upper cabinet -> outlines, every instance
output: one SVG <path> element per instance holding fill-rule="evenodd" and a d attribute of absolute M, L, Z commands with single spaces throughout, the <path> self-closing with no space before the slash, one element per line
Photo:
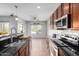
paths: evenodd
<path fill-rule="evenodd" d="M 52 28 L 52 16 L 50 16 L 50 28 Z"/>
<path fill-rule="evenodd" d="M 52 28 L 54 28 L 54 14 L 52 14 Z"/>
<path fill-rule="evenodd" d="M 79 3 L 72 3 L 71 6 L 71 11 L 72 23 L 72 28 L 79 28 Z"/>
<path fill-rule="evenodd" d="M 70 4 L 68 3 L 62 3 L 62 13 L 61 11 L 62 15 L 69 14 L 70 12 Z"/>
<path fill-rule="evenodd" d="M 74 29 L 78 29 L 79 31 L 79 3 L 63 3 L 59 5 L 59 6 L 52 15 L 52 21 L 51 22 L 53 27 L 54 25 L 54 30 L 56 27 L 56 21 L 67 15 L 71 15 L 67 18 L 65 18 L 63 19 L 68 19 L 68 22 L 66 22 L 64 20 L 63 25 L 64 23 L 64 22 L 67 23 L 69 22 L 70 26 L 69 24 L 70 27 L 68 28 Z M 60 24 L 59 22 L 58 24 Z M 62 29 L 62 26 L 61 27 Z M 67 29 L 67 28 L 66 27 L 66 29 Z"/>
<path fill-rule="evenodd" d="M 52 14 L 50 18 L 50 22 L 51 28 L 54 28 L 54 14 Z"/>
<path fill-rule="evenodd" d="M 59 19 L 62 15 L 62 8 L 61 4 L 58 8 L 58 17 Z"/>
<path fill-rule="evenodd" d="M 58 9 L 56 9 L 56 11 L 54 13 L 54 19 L 55 21 L 58 17 Z"/>

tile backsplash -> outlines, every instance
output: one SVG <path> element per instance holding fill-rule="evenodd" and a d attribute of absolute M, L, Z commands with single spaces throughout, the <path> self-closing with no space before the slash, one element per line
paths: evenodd
<path fill-rule="evenodd" d="M 67 30 L 49 30 L 48 36 L 49 35 L 53 36 L 51 35 L 56 34 L 57 34 L 61 36 L 61 35 L 65 35 L 74 36 L 72 35 L 77 36 L 79 36 L 79 31 L 73 31 L 69 29 Z"/>

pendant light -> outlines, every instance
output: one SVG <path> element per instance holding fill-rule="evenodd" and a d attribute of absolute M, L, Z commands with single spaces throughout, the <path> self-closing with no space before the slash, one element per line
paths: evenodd
<path fill-rule="evenodd" d="M 16 21 L 20 19 L 18 18 L 17 14 L 17 10 L 18 6 L 16 5 L 14 6 L 16 10 L 15 14 L 16 12 L 15 17 L 15 19 Z"/>

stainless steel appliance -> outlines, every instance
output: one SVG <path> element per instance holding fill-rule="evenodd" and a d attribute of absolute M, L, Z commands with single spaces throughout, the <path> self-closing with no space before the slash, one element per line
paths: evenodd
<path fill-rule="evenodd" d="M 77 46 L 79 46 L 79 37 L 78 36 L 74 36 L 70 35 L 71 36 L 68 35 L 64 35 L 66 36 L 61 36 L 62 40 L 68 42 Z"/>
<path fill-rule="evenodd" d="M 71 19 L 70 14 L 67 14 L 63 16 L 55 21 L 56 23 L 57 30 L 59 28 L 70 28 L 71 26 Z"/>
<path fill-rule="evenodd" d="M 62 40 L 60 39 L 56 40 L 53 40 L 56 45 L 58 49 L 58 56 L 75 56 L 79 55 L 78 51 L 79 52 L 78 46 L 75 46 L 68 43 L 64 41 L 60 41 Z"/>

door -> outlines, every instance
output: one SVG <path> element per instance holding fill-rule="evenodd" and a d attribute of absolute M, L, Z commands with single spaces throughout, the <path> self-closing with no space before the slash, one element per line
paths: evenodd
<path fill-rule="evenodd" d="M 43 29 L 41 24 L 32 24 L 31 27 L 31 34 L 32 38 L 40 38 L 43 33 L 42 30 Z"/>

